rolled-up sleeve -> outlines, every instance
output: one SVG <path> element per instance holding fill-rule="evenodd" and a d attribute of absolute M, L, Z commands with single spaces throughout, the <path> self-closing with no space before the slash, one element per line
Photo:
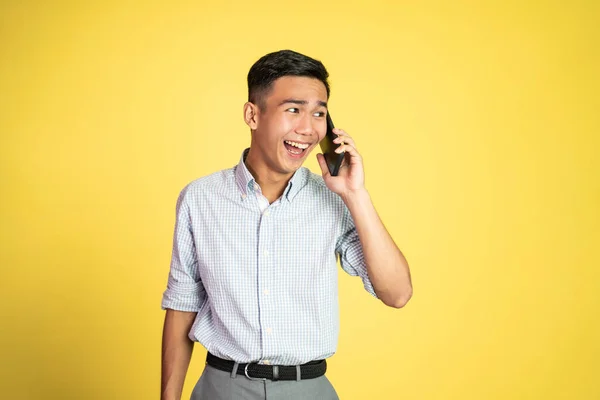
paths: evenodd
<path fill-rule="evenodd" d="M 206 300 L 206 294 L 199 274 L 196 248 L 194 242 L 194 233 L 192 227 L 192 214 L 187 200 L 188 190 L 187 186 L 179 195 L 176 207 L 176 220 L 173 241 L 172 255 L 167 287 L 163 294 L 161 306 L 162 309 L 171 309 L 180 311 L 197 312 Z"/>
<path fill-rule="evenodd" d="M 344 204 L 341 221 L 340 234 L 336 244 L 336 251 L 339 256 L 342 269 L 352 276 L 359 276 L 362 280 L 365 290 L 377 298 L 377 295 L 369 278 L 361 243 L 353 220 L 349 211 Z"/>

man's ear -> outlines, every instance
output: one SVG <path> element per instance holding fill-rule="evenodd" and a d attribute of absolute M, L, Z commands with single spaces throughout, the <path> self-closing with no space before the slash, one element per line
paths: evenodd
<path fill-rule="evenodd" d="M 258 106 L 251 102 L 246 102 L 244 105 L 244 119 L 245 123 L 249 126 L 251 130 L 256 130 L 258 123 L 258 114 L 259 110 Z"/>

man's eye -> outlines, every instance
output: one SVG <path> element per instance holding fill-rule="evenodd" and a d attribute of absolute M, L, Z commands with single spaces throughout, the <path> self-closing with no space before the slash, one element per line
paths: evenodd
<path fill-rule="evenodd" d="M 289 111 L 293 113 L 296 113 L 300 110 L 297 108 L 290 108 L 286 111 Z"/>
<path fill-rule="evenodd" d="M 325 112 L 316 112 L 314 115 L 314 116 L 321 117 L 325 116 Z"/>

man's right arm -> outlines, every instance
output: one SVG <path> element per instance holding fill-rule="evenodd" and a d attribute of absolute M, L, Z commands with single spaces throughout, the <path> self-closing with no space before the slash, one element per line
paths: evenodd
<path fill-rule="evenodd" d="M 193 312 L 175 311 L 177 310 L 167 309 L 163 327 L 162 346 L 161 383 L 161 400 L 180 400 L 187 371 L 190 361 L 193 349 L 193 341 L 189 339 L 188 334 L 195 319 L 197 313 Z"/>
<path fill-rule="evenodd" d="M 200 274 L 192 223 L 192 212 L 186 200 L 189 185 L 179 195 L 176 208 L 176 223 L 173 242 L 173 250 L 167 287 L 163 295 L 161 306 L 166 312 L 163 329 L 162 346 L 161 381 L 161 400 L 180 400 L 193 349 L 193 341 L 188 337 L 198 312 L 208 299 Z"/>

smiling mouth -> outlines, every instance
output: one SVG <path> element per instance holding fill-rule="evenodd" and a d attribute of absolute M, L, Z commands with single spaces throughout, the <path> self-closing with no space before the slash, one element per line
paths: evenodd
<path fill-rule="evenodd" d="M 310 146 L 309 144 L 303 143 L 294 142 L 294 141 L 285 140 L 284 145 L 288 152 L 292 155 L 296 156 L 300 156 L 304 154 L 305 152 Z"/>

